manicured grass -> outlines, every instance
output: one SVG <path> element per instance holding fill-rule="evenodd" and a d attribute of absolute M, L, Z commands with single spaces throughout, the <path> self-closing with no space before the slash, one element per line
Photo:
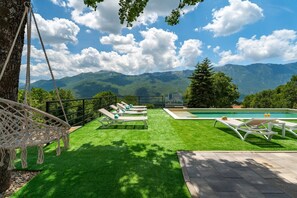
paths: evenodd
<path fill-rule="evenodd" d="M 142 123 L 132 123 L 125 125 L 112 127 L 108 129 L 99 129 L 99 121 L 95 120 L 70 135 L 71 149 L 62 152 L 61 156 L 55 157 L 55 143 L 45 149 L 45 163 L 41 165 L 35 165 L 37 149 L 30 149 L 28 156 L 30 169 L 37 170 L 43 171 L 13 196 L 17 197 L 137 197 L 191 197 L 184 182 L 176 153 L 179 150 L 296 150 L 296 140 L 292 137 L 282 138 L 280 134 L 274 137 L 270 143 L 263 138 L 255 136 L 249 136 L 247 141 L 241 141 L 233 131 L 219 123 L 214 128 L 212 120 L 203 121 L 193 120 L 174 120 L 162 110 L 149 110 L 148 129 L 143 129 Z"/>

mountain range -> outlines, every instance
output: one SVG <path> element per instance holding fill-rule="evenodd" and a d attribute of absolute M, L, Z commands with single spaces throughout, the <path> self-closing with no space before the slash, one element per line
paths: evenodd
<path fill-rule="evenodd" d="M 158 96 L 178 92 L 183 94 L 190 83 L 188 77 L 192 74 L 193 70 L 184 70 L 182 71 L 174 71 L 164 72 L 146 73 L 139 75 L 125 75 L 120 73 L 109 71 L 101 71 L 93 73 L 83 73 L 75 76 L 63 78 L 56 80 L 57 86 L 64 89 L 71 89 L 77 98 L 92 97 L 97 93 L 103 91 L 111 91 L 118 95 Z M 220 71 L 231 77 L 233 81 L 238 87 L 241 95 L 241 100 L 245 96 L 251 94 L 267 89 L 272 89 L 289 81 L 292 75 L 297 75 L 297 61 L 296 63 L 284 64 L 254 64 L 243 66 L 230 64 L 218 67 L 213 67 L 214 71 Z M 51 80 L 41 80 L 32 83 L 32 87 L 37 87 L 52 91 L 53 87 Z"/>

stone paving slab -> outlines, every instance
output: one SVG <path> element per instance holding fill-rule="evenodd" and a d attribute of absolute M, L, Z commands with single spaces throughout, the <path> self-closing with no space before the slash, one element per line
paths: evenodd
<path fill-rule="evenodd" d="M 223 151 L 211 152 L 189 151 L 177 151 L 179 161 L 181 165 L 184 178 L 192 197 L 258 197 L 274 197 L 278 198 L 287 197 L 297 197 L 297 152 L 249 152 Z"/>

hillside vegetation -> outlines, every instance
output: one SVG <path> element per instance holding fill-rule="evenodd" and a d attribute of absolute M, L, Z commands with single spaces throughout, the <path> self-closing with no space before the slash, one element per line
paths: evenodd
<path fill-rule="evenodd" d="M 109 71 L 102 71 L 94 73 L 85 73 L 75 76 L 62 78 L 57 80 L 57 84 L 60 88 L 72 90 L 76 97 L 80 98 L 85 97 L 91 97 L 97 93 L 103 91 L 111 91 L 116 94 L 121 95 L 142 95 L 157 96 L 175 92 L 184 93 L 191 81 L 187 78 L 192 74 L 193 70 L 185 70 L 183 71 L 175 71 L 165 72 L 147 73 L 139 75 L 126 75 Z M 233 83 L 237 85 L 242 98 L 247 95 L 256 93 L 263 90 L 269 89 L 273 89 L 280 85 L 287 83 L 294 74 L 297 74 L 297 63 L 293 63 L 284 65 L 274 64 L 254 64 L 245 66 L 237 65 L 227 65 L 220 67 L 214 67 L 214 71 L 221 71 L 233 79 Z M 52 90 L 52 82 L 48 80 L 41 80 L 32 84 L 32 86 L 42 88 L 48 90 Z"/>
<path fill-rule="evenodd" d="M 242 103 L 244 107 L 259 108 L 297 108 L 297 75 L 294 75 L 289 82 L 284 85 L 281 85 L 276 88 L 272 90 L 266 90 L 259 92 L 258 93 L 249 95 L 245 97 L 243 103 Z"/>

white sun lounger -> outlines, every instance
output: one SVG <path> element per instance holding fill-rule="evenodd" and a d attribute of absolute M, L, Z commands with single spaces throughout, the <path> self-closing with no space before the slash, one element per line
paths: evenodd
<path fill-rule="evenodd" d="M 134 107 L 127 109 L 126 106 L 120 103 L 117 103 L 117 106 L 123 110 L 130 111 L 138 111 L 139 112 L 148 110 L 145 108 L 132 108 Z"/>
<path fill-rule="evenodd" d="M 119 116 L 117 119 L 114 114 L 110 112 L 103 108 L 97 110 L 105 116 L 99 120 L 103 127 L 109 126 L 116 123 L 130 122 L 141 121 L 143 122 L 145 127 L 147 127 L 147 121 L 148 117 L 146 116 Z"/>
<path fill-rule="evenodd" d="M 251 119 L 244 122 L 236 119 L 228 118 L 227 120 L 223 120 L 219 118 L 215 120 L 214 127 L 218 121 L 219 122 L 227 126 L 235 132 L 239 136 L 241 140 L 245 140 L 246 139 L 248 135 L 252 134 L 257 135 L 261 135 L 265 137 L 268 141 L 270 141 L 273 135 L 277 134 L 277 132 L 275 132 L 271 131 L 271 127 L 270 123 L 275 121 L 277 119 L 272 119 L 268 118 L 264 119 Z M 269 125 L 268 129 L 265 125 L 266 124 L 270 124 Z M 239 133 L 241 132 L 245 133 L 244 136 Z"/>
<path fill-rule="evenodd" d="M 285 137 L 286 131 L 290 132 L 292 134 L 296 137 L 297 137 L 297 133 L 293 131 L 296 130 L 297 130 L 297 123 L 287 121 L 279 120 L 275 120 L 277 121 L 273 123 L 273 126 L 279 128 L 283 129 L 282 130 L 282 136 Z"/>
<path fill-rule="evenodd" d="M 142 105 L 133 105 L 133 108 L 148 108 L 146 106 Z M 125 106 L 130 105 L 128 104 L 123 101 L 120 102 Z"/>
<path fill-rule="evenodd" d="M 112 113 L 116 114 L 125 115 L 146 115 L 147 113 L 147 111 L 126 111 L 119 108 L 114 105 L 110 105 L 110 107 L 114 110 L 116 110 Z"/>

